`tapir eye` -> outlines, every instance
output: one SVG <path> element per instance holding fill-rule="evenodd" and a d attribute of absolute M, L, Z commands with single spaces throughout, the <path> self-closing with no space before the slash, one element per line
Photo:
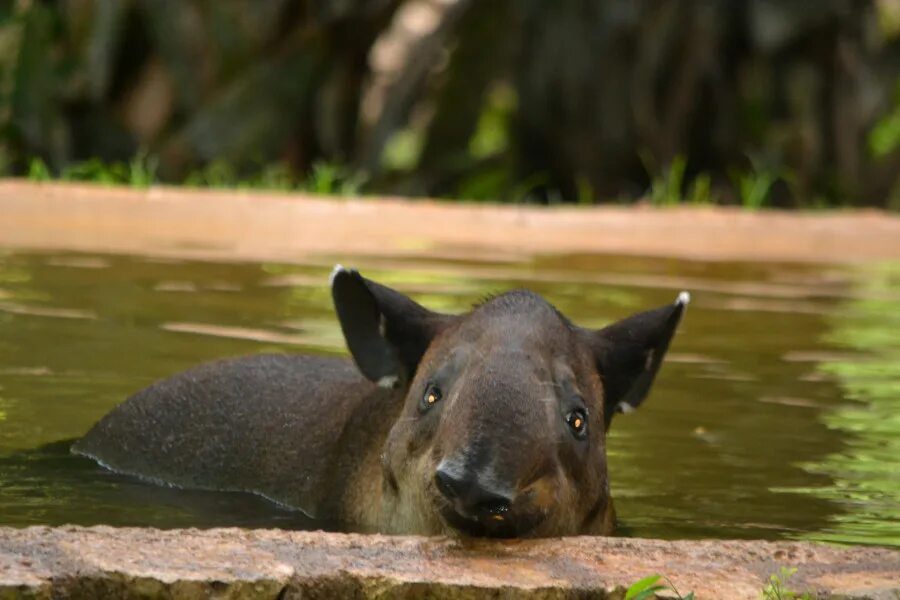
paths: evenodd
<path fill-rule="evenodd" d="M 566 417 L 566 421 L 571 430 L 576 438 L 582 439 L 586 436 L 587 430 L 587 416 L 584 410 L 580 409 L 577 409 L 570 412 Z"/>
<path fill-rule="evenodd" d="M 423 411 L 429 409 L 436 404 L 442 399 L 442 392 L 435 384 L 429 384 L 426 389 L 421 402 L 421 407 Z"/>

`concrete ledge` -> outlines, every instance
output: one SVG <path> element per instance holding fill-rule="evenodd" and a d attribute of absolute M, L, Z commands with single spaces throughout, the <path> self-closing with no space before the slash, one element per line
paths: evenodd
<path fill-rule="evenodd" d="M 732 207 L 555 207 L 478 205 L 384 198 L 339 199 L 290 194 L 155 187 L 145 190 L 60 183 L 37 184 L 19 180 L 0 180 L 0 248 L 102 252 L 232 261 L 238 260 L 293 262 L 316 255 L 340 256 L 363 255 L 472 257 L 505 259 L 538 254 L 604 253 L 706 260 L 773 261 L 840 263 L 900 259 L 900 217 L 877 211 L 835 211 L 818 213 L 775 211 L 752 212 Z"/>
<path fill-rule="evenodd" d="M 649 574 L 666 574 L 682 593 L 695 590 L 699 599 L 758 600 L 769 575 L 785 565 L 799 569 L 790 582 L 793 589 L 815 592 L 818 598 L 900 599 L 900 551 L 870 547 L 841 548 L 807 543 L 742 541 L 665 541 L 618 538 L 575 538 L 511 541 L 464 541 L 439 538 L 401 537 L 266 530 L 167 530 L 128 528 L 33 527 L 24 529 L 0 528 L 0 598 L 421 598 L 623 598 L 625 586 Z"/>

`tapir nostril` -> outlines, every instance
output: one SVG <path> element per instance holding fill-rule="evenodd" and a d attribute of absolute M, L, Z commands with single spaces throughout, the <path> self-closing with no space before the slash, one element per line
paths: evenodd
<path fill-rule="evenodd" d="M 487 515 L 493 518 L 497 518 L 502 519 L 510 509 L 511 505 L 510 501 L 508 499 L 499 497 L 481 501 L 476 507 L 479 512 Z"/>

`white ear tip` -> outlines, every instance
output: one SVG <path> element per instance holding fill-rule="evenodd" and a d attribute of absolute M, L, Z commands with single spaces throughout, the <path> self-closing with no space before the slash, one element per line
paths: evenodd
<path fill-rule="evenodd" d="M 384 376 L 379 379 L 377 383 L 379 387 L 390 389 L 394 388 L 398 380 L 398 377 L 392 375 L 390 376 Z"/>
<path fill-rule="evenodd" d="M 687 291 L 683 291 L 679 293 L 679 294 L 676 300 L 676 304 L 685 306 L 689 304 L 691 299 L 690 293 Z"/>
<path fill-rule="evenodd" d="M 622 401 L 616 405 L 616 409 L 619 413 L 626 414 L 632 413 L 636 410 L 634 406 L 626 402 Z"/>
<path fill-rule="evenodd" d="M 340 264 L 336 264 L 330 274 L 329 279 L 329 285 L 332 286 L 335 278 L 339 273 L 343 272 L 347 272 L 347 269 Z"/>

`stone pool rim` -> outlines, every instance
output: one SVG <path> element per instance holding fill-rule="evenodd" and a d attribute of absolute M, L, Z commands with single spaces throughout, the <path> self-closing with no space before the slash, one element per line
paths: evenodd
<path fill-rule="evenodd" d="M 876 209 L 809 211 L 771 209 L 751 211 L 737 207 L 709 206 L 652 207 L 647 205 L 552 206 L 480 204 L 393 197 L 326 197 L 300 193 L 197 189 L 162 186 L 139 189 L 88 184 L 0 179 L 0 249 L 127 254 L 201 260 L 298 262 L 313 256 L 417 256 L 424 253 L 431 257 L 514 259 L 536 255 L 593 254 L 675 258 L 684 260 L 837 264 L 900 260 L 900 216 Z"/>
<path fill-rule="evenodd" d="M 784 567 L 797 567 L 790 588 L 815 592 L 819 598 L 882 600 L 900 597 L 900 550 L 870 546 L 841 547 L 812 542 L 703 540 L 695 541 L 668 541 L 634 538 L 580 537 L 509 541 L 350 534 L 262 529 L 176 529 L 35 526 L 24 528 L 0 527 L 0 598 L 103 597 L 230 597 L 255 598 L 326 597 L 384 598 L 415 597 L 431 594 L 456 598 L 622 598 L 627 585 L 645 576 L 658 573 L 668 576 L 682 594 L 695 590 L 698 598 L 758 599 L 769 575 Z"/>

